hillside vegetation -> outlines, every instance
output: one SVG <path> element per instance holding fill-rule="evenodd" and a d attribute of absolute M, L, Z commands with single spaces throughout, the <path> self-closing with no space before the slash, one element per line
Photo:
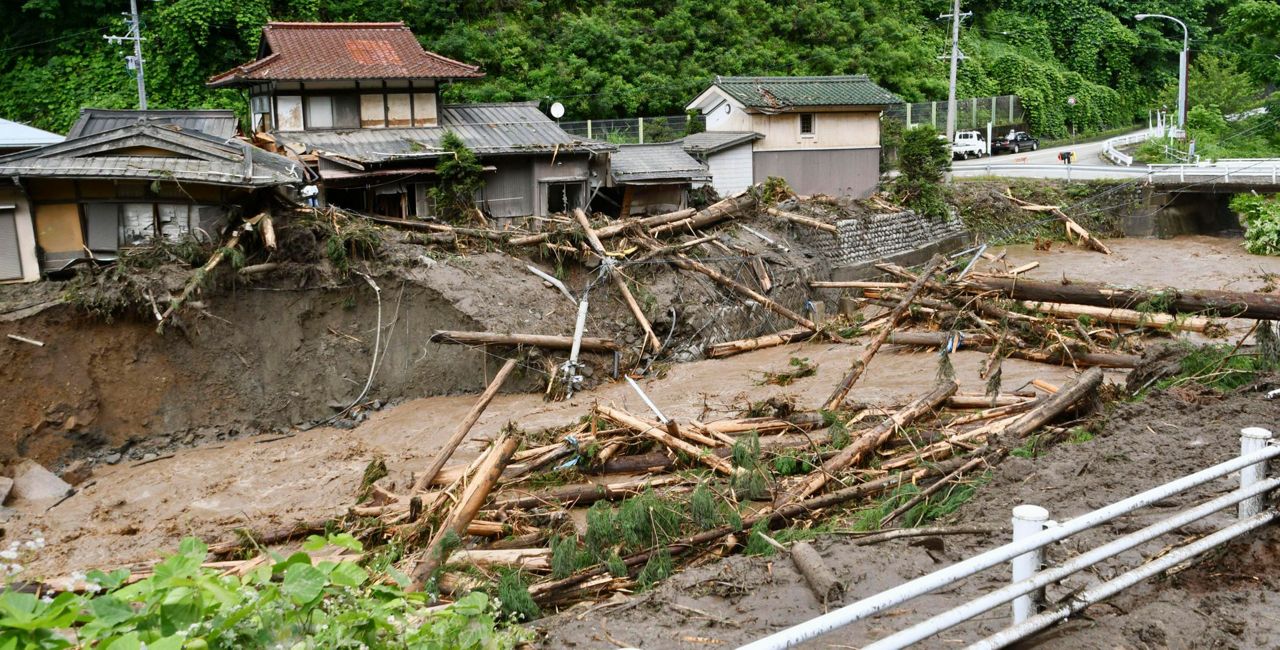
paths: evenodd
<path fill-rule="evenodd" d="M 453 0 L 144 0 L 144 51 L 151 107 L 230 107 L 243 112 L 246 100 L 236 91 L 209 91 L 202 84 L 208 76 L 254 58 L 262 24 L 269 20 L 344 21 L 405 21 L 429 49 L 485 67 L 487 79 L 450 87 L 446 97 L 456 100 L 559 100 L 567 106 L 570 119 L 675 114 L 717 74 L 829 74 L 864 72 L 909 101 L 945 98 L 947 22 L 938 20 L 951 3 L 937 0 L 661 0 L 654 2 L 631 0 L 495 0 L 468 2 Z M 1025 100 L 1032 129 L 1045 136 L 1063 135 L 1073 119 L 1078 131 L 1145 120 L 1147 109 L 1167 94 L 1175 74 L 1181 31 L 1169 21 L 1134 22 L 1133 13 L 1172 13 L 1191 24 L 1193 57 L 1208 53 L 1249 76 L 1257 88 L 1280 78 L 1280 5 L 1266 0 L 969 0 L 963 7 L 975 14 L 963 30 L 960 96 L 1018 94 Z M 104 35 L 123 33 L 120 12 L 129 10 L 127 0 L 16 0 L 6 10 L 7 25 L 0 38 L 0 116 L 64 133 L 82 106 L 127 108 L 136 106 L 134 78 L 124 65 L 122 48 L 105 42 Z M 1066 100 L 1074 94 L 1080 103 L 1070 110 Z"/>

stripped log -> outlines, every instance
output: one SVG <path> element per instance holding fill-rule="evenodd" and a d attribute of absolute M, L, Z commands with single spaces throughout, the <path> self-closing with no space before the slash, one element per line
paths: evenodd
<path fill-rule="evenodd" d="M 586 506 L 599 501 L 612 501 L 635 495 L 648 489 L 679 484 L 686 481 L 685 477 L 675 476 L 664 477 L 643 477 L 608 483 L 589 483 L 562 486 L 542 491 L 508 496 L 501 494 L 495 496 L 495 505 L 499 508 L 530 508 L 549 505 L 557 505 L 565 508 Z"/>
<path fill-rule="evenodd" d="M 662 548 L 633 554 L 623 558 L 623 564 L 630 569 L 643 565 L 656 553 L 662 551 L 673 557 L 704 549 L 710 544 L 730 535 L 749 530 L 763 520 L 772 528 L 781 526 L 797 517 L 812 516 L 813 512 L 845 503 L 851 500 L 874 495 L 932 476 L 940 476 L 953 471 L 967 461 L 947 462 L 920 468 L 845 488 L 750 517 L 744 517 L 741 526 L 724 526 L 680 539 Z M 574 588 L 609 571 L 606 565 L 598 565 L 569 577 L 537 584 L 530 587 L 530 594 L 540 603 L 557 602 L 574 593 Z M 978 455 L 990 452 L 984 449 Z"/>
<path fill-rule="evenodd" d="M 753 338 L 717 343 L 708 345 L 706 353 L 709 358 L 722 358 L 754 350 L 769 348 L 806 340 L 813 337 L 816 331 L 805 328 L 793 328 L 771 334 Z"/>
<path fill-rule="evenodd" d="M 709 449 L 697 446 L 669 433 L 663 425 L 639 418 L 620 409 L 597 405 L 595 410 L 601 416 L 653 439 L 669 449 L 687 454 L 714 470 L 730 476 L 734 475 L 735 471 L 731 464 L 715 454 Z M 670 424 L 675 425 L 673 420 Z"/>
<path fill-rule="evenodd" d="M 496 395 L 502 385 L 517 365 L 517 360 L 513 358 L 507 360 L 463 419 L 457 426 L 452 434 L 427 470 L 417 477 L 413 485 L 413 493 L 426 490 L 481 416 Z"/>
<path fill-rule="evenodd" d="M 1047 351 L 1017 348 L 1001 350 L 1007 357 L 1042 363 L 1083 367 L 1136 368 L 1142 357 L 1136 355 L 1111 353 L 1065 352 L 1059 349 Z M 940 347 L 947 344 L 952 335 L 944 332 L 897 332 L 889 336 L 889 343 L 925 347 Z M 982 352 L 990 352 L 995 348 L 990 343 L 995 339 L 984 335 L 969 335 L 961 339 L 961 348 Z"/>
<path fill-rule="evenodd" d="M 1027 309 L 1059 317 L 1074 318 L 1086 317 L 1096 321 L 1150 329 L 1192 331 L 1214 336 L 1226 335 L 1226 327 L 1212 318 L 1191 315 L 1179 316 L 1161 313 L 1150 313 L 1126 309 L 1042 302 L 1021 301 L 1021 305 Z"/>
<path fill-rule="evenodd" d="M 817 598 L 824 606 L 840 599 L 844 592 L 844 588 L 818 552 L 809 544 L 805 542 L 796 542 L 791 546 L 790 556 L 794 564 L 803 576 Z"/>
<path fill-rule="evenodd" d="M 429 338 L 430 342 L 469 345 L 529 346 L 542 348 L 568 350 L 573 347 L 573 337 L 569 336 L 523 334 L 504 334 L 488 332 L 454 331 L 438 330 Z M 612 339 L 583 337 L 581 343 L 581 350 L 604 352 L 621 351 L 621 346 Z"/>
<path fill-rule="evenodd" d="M 608 272 L 611 280 L 622 296 L 633 316 L 645 334 L 646 340 L 654 353 L 660 351 L 662 344 L 654 332 L 648 319 L 643 312 L 626 283 L 625 279 L 616 269 L 610 266 Z M 576 207 L 573 211 L 573 216 L 583 230 L 589 243 L 596 253 L 603 260 L 608 259 L 604 246 L 583 210 Z"/>
<path fill-rule="evenodd" d="M 550 571 L 551 548 L 520 548 L 518 549 L 460 549 L 451 555 L 448 564 L 455 565 L 468 565 L 482 568 L 509 567 L 527 571 Z"/>
<path fill-rule="evenodd" d="M 755 196 L 749 190 L 715 203 L 685 219 L 671 221 L 656 227 L 650 226 L 650 234 L 653 235 L 678 229 L 685 229 L 694 230 L 714 224 L 744 212 L 752 210 L 756 207 L 757 203 Z"/>
<path fill-rule="evenodd" d="M 820 221 L 812 218 L 778 209 L 774 207 L 769 207 L 765 211 L 770 215 L 795 223 L 834 234 L 838 234 L 839 230 L 837 226 Z"/>
<path fill-rule="evenodd" d="M 816 289 L 902 289 L 909 288 L 910 283 L 900 282 L 851 281 L 810 281 L 809 286 Z"/>
<path fill-rule="evenodd" d="M 1061 303 L 1118 308 L 1132 308 L 1142 305 L 1145 311 L 1174 314 L 1191 313 L 1229 318 L 1241 318 L 1263 320 L 1280 320 L 1280 295 L 1257 292 L 1235 292 L 1212 290 L 1166 288 L 1161 290 L 1110 287 L 1102 284 L 1048 282 L 987 276 L 974 276 L 963 286 L 967 291 L 979 293 L 991 292 L 1011 299 L 1048 303 Z"/>
<path fill-rule="evenodd" d="M 1102 370 L 1095 367 L 1086 371 L 1064 386 L 1056 393 L 1046 399 L 1042 405 L 1024 415 L 1001 431 L 999 435 L 1008 438 L 1023 438 L 1061 414 L 1093 392 L 1101 385 L 1103 378 Z"/>
<path fill-rule="evenodd" d="M 958 390 L 958 383 L 952 381 L 941 384 L 928 394 L 914 401 L 876 426 L 861 433 L 851 443 L 813 472 L 798 485 L 780 494 L 774 503 L 774 508 L 780 508 L 790 503 L 799 501 L 818 491 L 837 474 L 859 462 L 862 458 L 884 444 L 893 433 L 917 419 L 937 409 Z"/>
<path fill-rule="evenodd" d="M 693 260 L 683 254 L 676 254 L 668 259 L 679 268 L 699 273 L 732 290 L 744 297 L 759 303 L 767 309 L 794 322 L 805 329 L 816 331 L 818 327 L 811 321 L 740 283 L 699 262 Z M 642 239 L 642 243 L 651 249 L 656 249 L 662 247 L 655 241 Z"/>
<path fill-rule="evenodd" d="M 863 374 L 870 360 L 884 343 L 906 313 L 909 306 L 926 284 L 933 273 L 945 260 L 939 256 L 935 256 L 922 274 L 912 284 L 903 298 L 890 314 L 884 327 L 872 340 L 860 356 L 855 359 L 850 369 L 824 404 L 824 408 L 829 411 L 838 410 L 854 384 Z"/>
<path fill-rule="evenodd" d="M 520 442 L 516 437 L 504 433 L 496 440 L 464 491 L 456 506 L 446 517 L 419 558 L 411 574 L 411 591 L 421 591 L 436 569 L 446 561 L 449 549 L 442 544 L 450 533 L 461 537 L 482 507 Z"/>

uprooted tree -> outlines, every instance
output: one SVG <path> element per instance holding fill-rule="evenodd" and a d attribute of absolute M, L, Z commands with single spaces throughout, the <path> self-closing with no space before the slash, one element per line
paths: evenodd
<path fill-rule="evenodd" d="M 466 221 L 474 208 L 476 194 L 483 186 L 483 167 L 475 154 L 456 133 L 449 131 L 442 138 L 441 147 L 444 151 L 437 165 L 438 184 L 429 190 L 429 194 L 436 206 L 437 215 L 443 219 L 456 222 Z"/>

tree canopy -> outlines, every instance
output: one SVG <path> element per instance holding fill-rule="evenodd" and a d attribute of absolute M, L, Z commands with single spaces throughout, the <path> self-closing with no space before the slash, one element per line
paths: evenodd
<path fill-rule="evenodd" d="M 150 104 L 155 107 L 246 107 L 237 91 L 205 89 L 208 76 L 253 59 L 263 23 L 269 20 L 406 21 L 428 49 L 484 67 L 486 78 L 449 87 L 446 100 L 564 102 L 570 119 L 675 114 L 716 75 L 865 73 L 909 101 L 943 99 L 947 92 L 946 46 L 950 31 L 937 16 L 950 10 L 946 0 L 729 0 L 713 3 L 691 0 L 528 0 L 329 0 L 162 0 L 144 3 L 144 52 Z M 1191 26 L 1193 56 L 1213 55 L 1220 64 L 1248 75 L 1257 89 L 1280 80 L 1280 63 L 1272 55 L 1280 44 L 1280 6 L 1268 0 L 969 0 L 964 8 L 975 13 L 963 29 L 960 95 L 1019 94 L 1026 100 L 1034 129 L 1050 136 L 1065 131 L 1068 95 L 1078 97 L 1073 120 L 1082 128 L 1119 125 L 1140 119 L 1174 81 L 1182 31 L 1167 21 L 1134 22 L 1133 13 L 1162 11 L 1183 17 Z M 128 9 L 126 0 L 21 0 L 0 40 L 0 115 L 55 131 L 66 131 L 82 106 L 122 108 L 137 104 L 132 73 L 125 69 L 121 49 L 101 37 L 124 32 L 119 13 Z"/>

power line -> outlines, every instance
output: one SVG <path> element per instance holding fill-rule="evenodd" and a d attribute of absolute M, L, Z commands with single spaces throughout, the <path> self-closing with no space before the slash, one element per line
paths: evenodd
<path fill-rule="evenodd" d="M 63 41 L 91 34 L 99 34 L 107 30 L 103 28 L 96 29 L 81 31 L 49 39 L 18 45 L 0 48 L 0 52 L 6 52 L 29 48 L 51 43 Z"/>

